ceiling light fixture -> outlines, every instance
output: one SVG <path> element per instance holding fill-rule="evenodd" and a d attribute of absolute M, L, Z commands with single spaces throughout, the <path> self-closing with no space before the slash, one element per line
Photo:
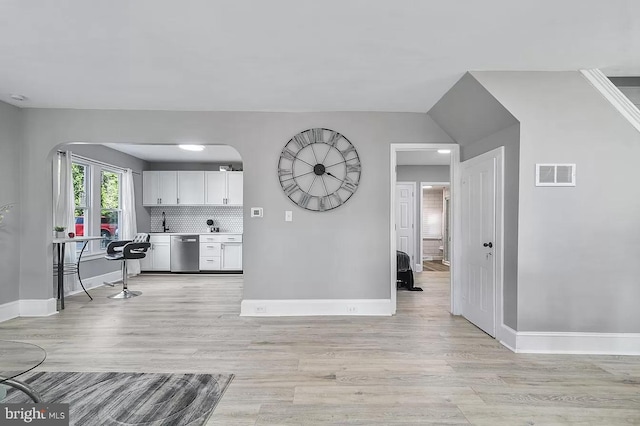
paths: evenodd
<path fill-rule="evenodd" d="M 422 187 L 424 188 L 422 189 L 430 189 L 434 187 L 430 185 L 426 185 Z"/>
<path fill-rule="evenodd" d="M 184 144 L 180 144 L 179 147 L 181 149 L 189 151 L 197 151 L 195 152 L 203 151 L 205 147 L 202 145 Z"/>
<path fill-rule="evenodd" d="M 448 154 L 452 151 L 449 149 L 438 149 L 437 152 L 441 154 Z"/>
<path fill-rule="evenodd" d="M 17 101 L 24 101 L 28 98 L 26 96 L 18 94 L 12 94 L 11 93 L 10 98 Z"/>

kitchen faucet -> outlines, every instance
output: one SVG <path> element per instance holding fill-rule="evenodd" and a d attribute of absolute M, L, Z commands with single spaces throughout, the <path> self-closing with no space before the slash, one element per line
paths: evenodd
<path fill-rule="evenodd" d="M 167 232 L 169 229 L 166 225 L 166 218 L 164 210 L 162 213 L 162 222 L 163 232 Z"/>

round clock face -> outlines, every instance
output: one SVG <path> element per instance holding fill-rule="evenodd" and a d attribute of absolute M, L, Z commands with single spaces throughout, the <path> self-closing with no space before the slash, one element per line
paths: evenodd
<path fill-rule="evenodd" d="M 332 130 L 320 128 L 314 128 L 296 134 L 284 147 L 281 153 L 278 165 L 278 174 L 281 185 L 286 195 L 299 206 L 312 211 L 325 211 L 333 209 L 343 204 L 354 194 L 358 187 L 361 174 L 361 165 L 359 157 L 355 148 L 346 137 Z"/>

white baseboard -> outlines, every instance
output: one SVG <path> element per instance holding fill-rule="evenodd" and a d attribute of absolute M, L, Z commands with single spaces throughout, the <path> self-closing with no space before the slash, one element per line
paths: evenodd
<path fill-rule="evenodd" d="M 105 281 L 114 281 L 120 279 L 123 273 L 119 270 L 112 272 L 92 277 L 84 278 L 83 283 L 87 290 L 99 287 L 103 285 Z M 72 291 L 64 295 L 66 296 L 64 297 L 73 295 L 84 292 L 82 288 L 78 282 L 77 286 L 80 288 Z"/>
<path fill-rule="evenodd" d="M 365 316 L 392 316 L 391 299 L 302 299 L 300 300 L 243 300 L 241 303 L 241 316 L 256 316 L 260 317 L 269 316 L 330 316 L 334 315 Z"/>
<path fill-rule="evenodd" d="M 502 325 L 500 330 L 500 334 L 496 338 L 500 343 L 512 351 L 516 353 L 517 341 L 517 332 L 511 328 L 503 324 Z"/>
<path fill-rule="evenodd" d="M 512 351 L 518 353 L 549 354 L 578 354 L 601 355 L 640 355 L 640 333 L 597 333 L 575 332 L 518 332 L 503 324 L 497 339 L 500 343 Z"/>
<path fill-rule="evenodd" d="M 48 316 L 53 315 L 57 313 L 57 301 L 54 297 L 49 299 L 23 299 L 19 301 L 20 311 L 20 317 L 35 317 Z"/>
<path fill-rule="evenodd" d="M 640 355 L 640 333 L 591 333 L 569 332 L 517 332 L 517 341 L 516 352 L 521 353 L 570 354 L 618 355 Z"/>
<path fill-rule="evenodd" d="M 20 312 L 20 305 L 19 301 L 13 301 L 0 305 L 0 322 L 6 321 L 15 318 L 19 316 Z"/>

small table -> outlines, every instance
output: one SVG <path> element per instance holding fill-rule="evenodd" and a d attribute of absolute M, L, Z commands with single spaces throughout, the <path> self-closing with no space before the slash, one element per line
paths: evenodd
<path fill-rule="evenodd" d="M 26 384 L 14 379 L 18 376 L 32 370 L 41 364 L 46 359 L 46 353 L 44 349 L 36 345 L 28 343 L 2 340 L 0 340 L 0 389 L 3 385 L 12 387 L 21 391 L 28 395 L 35 403 L 41 403 L 42 399 L 38 392 Z M 4 392 L 2 392 L 0 399 L 2 399 Z"/>
<path fill-rule="evenodd" d="M 81 258 L 85 248 L 89 241 L 105 239 L 104 237 L 98 236 L 77 236 L 73 238 L 53 238 L 54 252 L 57 253 L 57 278 L 58 298 L 60 301 L 60 308 L 64 310 L 64 265 L 65 249 L 66 243 L 85 242 L 76 264 L 77 271 L 80 283 L 85 292 L 91 297 L 86 290 L 80 278 L 80 271 L 79 267 Z"/>

